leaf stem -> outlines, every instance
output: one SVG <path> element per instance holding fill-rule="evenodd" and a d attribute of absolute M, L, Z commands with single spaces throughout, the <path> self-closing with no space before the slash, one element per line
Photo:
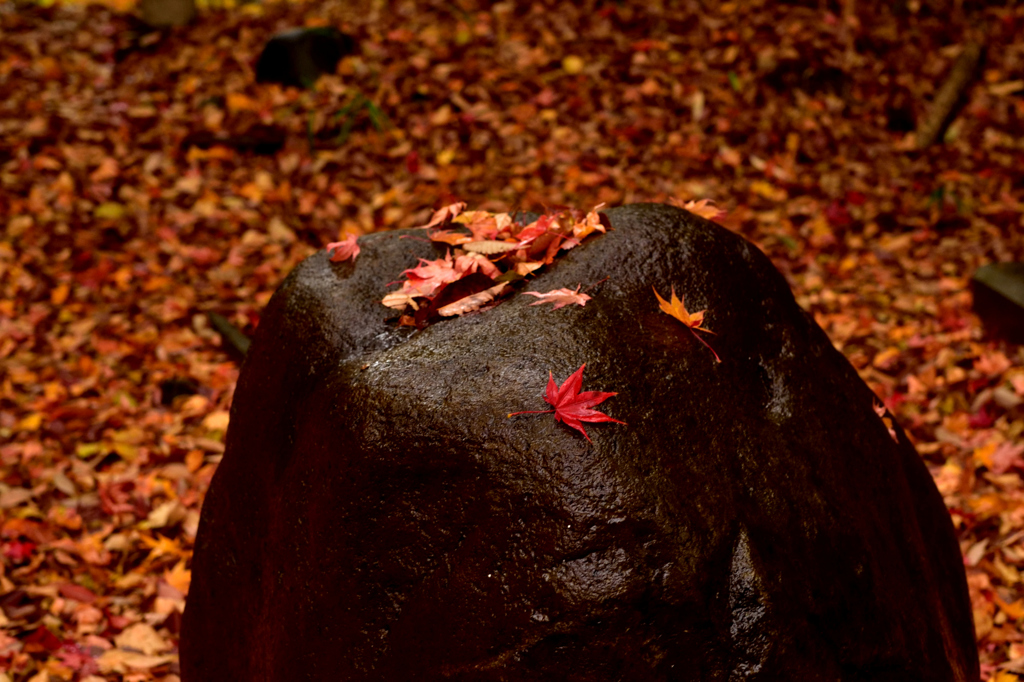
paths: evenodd
<path fill-rule="evenodd" d="M 721 363 L 721 359 L 710 345 L 699 336 L 693 328 L 687 327 L 695 337 L 699 341 L 712 352 L 717 362 Z"/>
<path fill-rule="evenodd" d="M 507 418 L 511 418 L 513 416 L 524 414 L 535 414 L 552 413 L 556 411 L 553 408 L 552 410 L 538 411 L 525 411 L 510 413 L 507 416 Z"/>

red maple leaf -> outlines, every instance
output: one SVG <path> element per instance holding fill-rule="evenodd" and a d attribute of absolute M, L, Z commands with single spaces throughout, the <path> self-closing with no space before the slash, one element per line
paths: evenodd
<path fill-rule="evenodd" d="M 578 370 L 568 377 L 561 386 L 556 386 L 553 376 L 549 371 L 549 379 L 544 398 L 555 409 L 543 411 L 526 411 L 511 413 L 507 417 L 523 414 L 540 414 L 554 412 L 556 421 L 561 421 L 570 427 L 579 431 L 590 441 L 589 437 L 582 426 L 582 422 L 612 422 L 621 424 L 625 423 L 590 408 L 617 394 L 613 392 L 603 392 L 593 391 L 581 392 L 582 384 L 582 376 L 585 366 L 585 362 Z"/>
<path fill-rule="evenodd" d="M 419 266 L 405 270 L 402 274 L 406 276 L 407 280 L 400 291 L 404 294 L 429 297 L 442 285 L 460 279 L 460 274 L 457 269 L 449 251 L 444 258 L 429 261 L 421 258 Z"/>

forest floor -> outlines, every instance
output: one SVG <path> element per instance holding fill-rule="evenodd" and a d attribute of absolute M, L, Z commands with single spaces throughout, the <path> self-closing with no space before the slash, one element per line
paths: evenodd
<path fill-rule="evenodd" d="M 204 13 L 188 28 L 148 35 L 130 15 L 76 6 L 48 8 L 0 3 L 0 460 L 0 671 L 0 681 L 177 679 L 177 644 L 201 502 L 221 455 L 238 368 L 206 316 L 218 311 L 250 335 L 275 287 L 299 260 L 345 235 L 424 224 L 435 208 L 456 200 L 493 211 L 711 198 L 727 213 L 719 222 L 757 243 L 787 277 L 797 296 L 911 436 L 947 502 L 965 558 L 985 679 L 1009 682 L 1024 668 L 1024 348 L 987 339 L 972 307 L 969 279 L 980 265 L 1024 258 L 1024 6 L 997 7 L 932 16 L 916 2 L 814 2 L 672 3 L 687 9 L 661 9 L 658 2 L 422 2 L 400 1 L 270 5 Z M 255 83 L 253 65 L 265 41 L 278 30 L 302 25 L 337 25 L 355 38 L 359 49 L 309 91 Z M 962 111 L 941 143 L 915 152 L 913 129 L 967 41 L 985 41 L 988 57 Z M 280 149 L 268 155 L 212 142 L 252 132 L 277 131 Z"/>

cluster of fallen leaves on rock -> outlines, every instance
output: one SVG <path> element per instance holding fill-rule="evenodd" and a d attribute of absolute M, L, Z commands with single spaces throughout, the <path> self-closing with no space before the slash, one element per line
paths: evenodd
<path fill-rule="evenodd" d="M 1020 142 L 1024 137 L 1024 7 L 959 3 L 937 13 L 925 2 L 816 3 L 569 3 L 378 3 L 351 0 L 205 15 L 191 27 L 153 36 L 125 16 L 83 7 L 40 9 L 0 4 L 0 231 L 0 671 L 10 680 L 174 679 L 177 636 L 199 506 L 219 457 L 237 371 L 205 317 L 219 311 L 250 334 L 270 294 L 295 263 L 325 245 L 376 229 L 424 224 L 434 208 L 461 199 L 488 212 L 713 197 L 729 211 L 722 223 L 756 242 L 785 274 L 798 296 L 914 440 L 953 514 L 966 562 L 985 678 L 1007 682 L 1024 670 L 1024 405 L 1024 357 L 1020 348 L 987 340 L 971 308 L 968 279 L 980 264 L 1023 259 Z M 283 27 L 339 25 L 361 48 L 308 92 L 254 83 L 252 66 L 265 40 Z M 913 152 L 913 130 L 963 44 L 985 29 L 986 69 L 941 146 Z M 381 131 L 357 102 L 374 101 L 394 125 Z"/>
<path fill-rule="evenodd" d="M 455 255 L 450 251 L 442 258 L 434 260 L 421 259 L 420 265 L 402 272 L 405 277 L 399 290 L 388 294 L 381 300 L 384 306 L 408 312 L 399 318 L 399 324 L 420 327 L 444 317 L 457 316 L 476 311 L 501 295 L 512 282 L 526 278 L 553 262 L 561 251 L 571 249 L 592 234 L 606 232 L 607 220 L 595 209 L 582 216 L 570 210 L 542 215 L 527 225 L 507 213 L 493 213 L 485 211 L 464 211 L 466 203 L 458 202 L 439 209 L 424 227 L 428 229 L 453 224 L 464 226 L 465 230 L 435 229 L 428 233 L 430 240 L 455 247 Z M 547 292 L 528 292 L 537 297 L 538 303 L 553 302 L 557 308 L 572 303 L 584 305 L 590 296 L 566 288 Z"/>
<path fill-rule="evenodd" d="M 399 317 L 398 325 L 422 327 L 439 319 L 479 311 L 489 304 L 495 304 L 510 282 L 524 279 L 555 261 L 561 252 L 572 249 L 593 233 L 606 233 L 608 219 L 595 209 L 583 215 L 571 210 L 541 215 L 527 225 L 507 213 L 494 214 L 484 211 L 464 212 L 465 202 L 457 202 L 437 210 L 424 229 L 456 223 L 465 226 L 465 230 L 437 229 L 429 234 L 429 240 L 458 247 L 453 261 L 451 251 L 443 258 L 432 260 L 421 259 L 421 264 L 402 273 L 406 278 L 399 290 L 386 295 L 381 303 L 388 307 L 414 311 Z M 590 442 L 582 422 L 611 422 L 626 424 L 590 408 L 617 394 L 605 392 L 581 392 L 584 364 L 560 386 L 556 386 L 551 372 L 544 398 L 555 409 L 544 411 L 520 411 L 508 415 L 554 413 L 556 419 L 577 430 Z M 713 333 L 701 326 L 706 310 L 690 314 L 672 288 L 671 303 L 653 291 L 662 311 L 678 320 L 721 361 L 711 347 L 696 334 L 697 330 Z M 579 291 L 581 284 L 574 290 L 561 288 L 546 292 L 522 292 L 538 299 L 532 306 L 552 302 L 555 310 L 574 303 L 584 307 L 591 297 Z M 359 247 L 352 237 L 326 246 L 332 261 L 341 262 L 358 257 Z M 720 217 L 720 211 L 707 200 L 685 202 L 682 207 L 704 217 Z"/>
<path fill-rule="evenodd" d="M 457 202 L 437 210 L 424 228 L 462 226 L 466 229 L 436 229 L 428 233 L 429 240 L 455 246 L 454 259 L 451 250 L 442 258 L 433 260 L 421 259 L 418 266 L 404 271 L 400 289 L 383 296 L 382 305 L 402 311 L 397 324 L 421 328 L 444 317 L 459 316 L 480 310 L 503 294 L 510 283 L 525 279 L 555 261 L 561 253 L 575 247 L 592 234 L 606 232 L 609 225 L 598 207 L 585 214 L 570 209 L 541 215 L 529 223 L 521 222 L 508 213 L 493 213 L 486 211 L 465 211 L 466 202 Z M 523 292 L 538 299 L 533 305 L 552 303 L 555 310 L 573 304 L 584 306 L 591 297 L 580 290 L 581 284 L 574 290 L 562 288 L 546 292 Z M 673 291 L 671 305 L 655 293 L 663 311 L 675 317 L 690 329 L 702 329 L 703 312 L 690 315 Z M 332 261 L 341 262 L 358 257 L 359 247 L 353 235 L 345 240 L 326 245 Z M 682 207 L 704 217 L 718 217 L 722 213 L 707 200 L 683 202 Z"/>

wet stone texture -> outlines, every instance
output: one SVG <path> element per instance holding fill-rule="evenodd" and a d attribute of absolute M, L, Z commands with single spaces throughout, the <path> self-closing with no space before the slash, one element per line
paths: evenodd
<path fill-rule="evenodd" d="M 437 323 L 422 331 L 396 327 L 379 301 L 402 270 L 444 252 L 396 232 L 364 236 L 357 262 L 330 263 L 321 251 L 296 269 L 270 301 L 236 388 L 226 452 L 203 508 L 183 629 L 181 657 L 183 680 L 874 680 L 977 680 L 978 666 L 963 567 L 949 517 L 929 475 L 898 426 L 896 443 L 873 409 L 872 394 L 812 319 L 797 306 L 786 283 L 763 254 L 739 236 L 681 210 L 661 205 L 633 205 L 606 211 L 615 229 L 570 251 L 525 289 L 539 291 L 597 284 L 586 307 L 531 306 L 534 298 L 517 293 L 489 311 Z M 592 443 L 548 414 L 506 417 L 512 411 L 541 410 L 549 369 L 559 383 L 585 362 L 584 390 L 617 391 L 597 408 L 629 424 L 587 424 Z M 721 364 L 678 321 L 660 312 L 651 286 L 666 296 L 673 285 L 691 311 L 703 309 Z"/>

